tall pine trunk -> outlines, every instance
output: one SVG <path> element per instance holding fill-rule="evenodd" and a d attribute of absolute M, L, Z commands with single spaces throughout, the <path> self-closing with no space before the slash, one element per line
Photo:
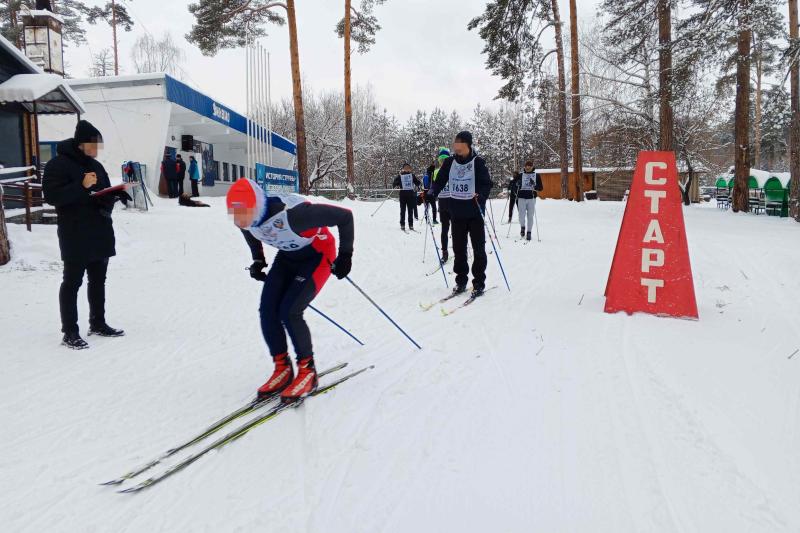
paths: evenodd
<path fill-rule="evenodd" d="M 800 223 L 800 66 L 796 61 L 791 68 L 791 80 L 790 84 L 791 98 L 791 112 L 790 155 L 791 189 L 790 214 Z M 798 0 L 788 0 L 789 12 L 790 38 L 793 43 L 798 43 Z"/>
<path fill-rule="evenodd" d="M 735 177 L 732 206 L 734 212 L 749 211 L 749 193 L 748 189 L 749 169 L 749 119 L 750 97 L 750 64 L 751 42 L 752 38 L 748 11 L 750 6 L 750 0 L 738 0 L 737 70 L 736 77 L 735 130 Z"/>
<path fill-rule="evenodd" d="M 569 198 L 568 175 L 568 154 L 566 98 L 565 65 L 561 24 L 558 2 L 557 0 L 551 0 L 555 33 L 557 61 L 559 97 L 558 95 L 559 119 L 559 151 L 561 175 L 561 197 L 565 199 Z"/>
<path fill-rule="evenodd" d="M 114 69 L 115 77 L 119 75 L 118 48 L 117 30 L 116 13 L 116 1 L 112 0 L 112 31 L 113 41 L 114 63 Z"/>
<path fill-rule="evenodd" d="M 352 198 L 355 193 L 355 174 L 353 144 L 352 110 L 351 93 L 351 0 L 345 0 L 344 33 L 344 83 L 345 115 L 346 151 L 347 179 L 348 196 Z"/>
<path fill-rule="evenodd" d="M 761 128 L 762 106 L 762 95 L 763 59 L 762 55 L 763 51 L 762 44 L 754 42 L 754 58 L 756 70 L 755 112 L 754 117 L 754 142 L 753 167 L 759 168 L 761 161 L 761 141 L 762 133 Z"/>
<path fill-rule="evenodd" d="M 575 178 L 575 200 L 580 202 L 583 198 L 582 160 L 581 141 L 581 122 L 580 83 L 578 33 L 576 0 L 570 0 L 570 21 L 571 43 L 571 85 L 572 93 L 571 102 L 573 145 L 573 170 Z"/>
<path fill-rule="evenodd" d="M 290 41 L 290 50 L 293 94 L 296 134 L 297 165 L 300 183 L 300 189 L 302 193 L 308 193 L 308 172 L 306 138 L 300 65 L 295 6 L 294 0 L 287 0 L 287 13 Z"/>
<path fill-rule="evenodd" d="M 659 149 L 663 151 L 672 151 L 674 146 L 674 139 L 673 135 L 674 125 L 672 106 L 672 81 L 673 75 L 672 71 L 671 28 L 671 11 L 670 0 L 659 0 L 658 5 L 659 37 L 659 120 L 660 126 Z"/>

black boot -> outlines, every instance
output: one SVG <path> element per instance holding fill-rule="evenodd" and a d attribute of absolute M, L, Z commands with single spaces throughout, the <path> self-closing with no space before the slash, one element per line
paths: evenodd
<path fill-rule="evenodd" d="M 527 232 L 526 236 L 526 240 L 529 241 L 531 241 L 532 237 L 531 232 Z"/>
<path fill-rule="evenodd" d="M 520 236 L 523 237 L 525 236 L 525 227 L 521 227 Z"/>
<path fill-rule="evenodd" d="M 92 326 L 89 330 L 89 335 L 96 335 L 104 337 L 120 337 L 125 335 L 124 331 L 112 328 L 106 324 L 96 327 Z"/>
<path fill-rule="evenodd" d="M 473 290 L 471 294 L 471 298 L 477 298 L 483 295 L 485 291 L 486 290 L 482 287 L 480 288 L 473 288 Z"/>
<path fill-rule="evenodd" d="M 71 333 L 65 333 L 62 340 L 62 345 L 75 350 L 80 350 L 89 348 L 88 343 L 81 338 L 78 332 Z"/>
<path fill-rule="evenodd" d="M 460 294 L 466 292 L 466 286 L 455 286 L 452 292 L 454 296 L 455 295 Z"/>

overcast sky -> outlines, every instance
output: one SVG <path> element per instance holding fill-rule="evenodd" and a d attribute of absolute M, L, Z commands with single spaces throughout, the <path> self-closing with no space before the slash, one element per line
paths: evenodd
<path fill-rule="evenodd" d="M 486 70 L 481 51 L 483 44 L 476 32 L 466 30 L 468 21 L 482 12 L 486 0 L 390 0 L 376 10 L 382 28 L 372 49 L 365 55 L 354 54 L 352 65 L 353 84 L 370 84 L 380 105 L 403 121 L 418 109 L 430 110 L 437 106 L 447 110 L 453 109 L 468 117 L 476 104 L 490 105 L 501 83 Z M 131 46 L 139 34 L 149 32 L 159 38 L 168 29 L 187 52 L 184 81 L 237 110 L 245 111 L 244 54 L 242 50 L 224 50 L 215 57 L 204 57 L 196 48 L 185 41 L 184 35 L 190 30 L 193 20 L 186 7 L 191 2 L 184 0 L 122 0 L 134 18 L 136 25 L 132 32 L 119 32 L 121 73 L 134 73 L 130 55 Z M 340 89 L 343 85 L 343 43 L 332 30 L 343 12 L 343 2 L 334 0 L 297 0 L 297 11 L 301 70 L 306 84 L 316 90 Z M 272 26 L 262 44 L 271 51 L 273 100 L 292 96 L 287 27 Z M 88 46 L 69 47 L 65 55 L 72 77 L 85 77 L 90 64 L 90 54 L 111 45 L 111 33 L 107 26 L 88 27 Z M 577 0 L 579 17 L 584 23 L 595 19 L 597 0 Z M 568 3 L 562 0 L 562 17 L 568 17 Z M 88 4 L 102 5 L 106 0 L 89 0 Z"/>

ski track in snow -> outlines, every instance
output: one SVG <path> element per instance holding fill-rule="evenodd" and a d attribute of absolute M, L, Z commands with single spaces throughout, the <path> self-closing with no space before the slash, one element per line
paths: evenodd
<path fill-rule="evenodd" d="M 373 203 L 345 202 L 357 215 L 353 279 L 425 348 L 419 352 L 348 284 L 332 278 L 313 304 L 367 343 L 363 349 L 311 311 L 308 315 L 320 369 L 348 360 L 349 368 L 322 379 L 322 383 L 370 364 L 375 368 L 275 418 L 154 487 L 130 496 L 97 485 L 163 453 L 249 400 L 271 370 L 258 323 L 259 287 L 243 269 L 251 262 L 244 241 L 228 220 L 220 199 L 210 199 L 212 209 L 184 209 L 159 199 L 151 213 L 114 212 L 119 255 L 110 262 L 107 319 L 127 332 L 125 339 L 88 338 L 92 349 L 75 353 L 59 347 L 57 296 L 60 273 L 55 228 L 36 226 L 32 234 L 10 224 L 14 260 L 0 270 L 0 334 L 4 372 L 0 376 L 0 523 L 3 531 L 179 531 L 430 532 L 790 532 L 800 530 L 800 458 L 800 357 L 788 358 L 800 341 L 798 226 L 787 220 L 729 214 L 697 206 L 685 209 L 700 321 L 603 314 L 602 294 L 624 206 L 618 203 L 537 202 L 542 241 L 524 244 L 499 233 L 500 252 L 513 292 L 507 292 L 494 254 L 488 255 L 488 284 L 499 287 L 452 316 L 420 311 L 418 302 L 432 302 L 449 293 L 440 276 L 429 276 L 433 249 L 421 263 L 427 226 L 406 235 L 397 232 L 397 203 L 389 202 L 372 218 Z M 141 475 L 139 481 L 177 462 L 204 442 Z M 254 412 L 222 430 L 215 439 L 260 414 Z M 79 308 L 84 332 L 88 311 L 83 288 Z"/>

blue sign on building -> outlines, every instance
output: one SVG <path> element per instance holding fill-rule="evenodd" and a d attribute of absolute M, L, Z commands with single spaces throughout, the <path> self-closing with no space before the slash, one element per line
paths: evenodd
<path fill-rule="evenodd" d="M 265 190 L 270 192 L 299 193 L 299 181 L 297 171 L 267 166 L 260 163 L 256 163 L 256 182 Z"/>

